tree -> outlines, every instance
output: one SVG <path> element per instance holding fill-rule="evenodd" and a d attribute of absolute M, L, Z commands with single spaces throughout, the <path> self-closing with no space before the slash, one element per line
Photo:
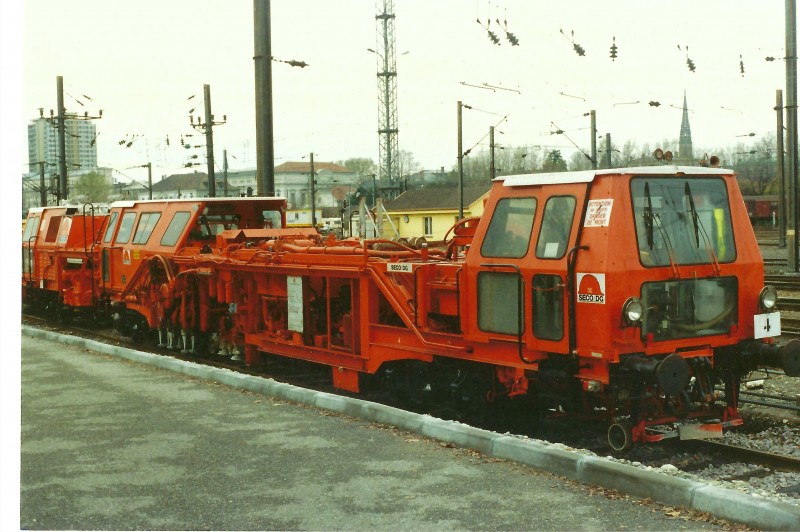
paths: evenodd
<path fill-rule="evenodd" d="M 742 192 L 746 194 L 761 195 L 771 191 L 776 179 L 777 163 L 775 157 L 775 134 L 769 134 L 757 141 L 752 146 L 746 146 L 740 143 L 736 148 L 733 169 L 737 172 Z"/>
<path fill-rule="evenodd" d="M 569 169 L 572 171 L 588 170 L 592 168 L 591 161 L 582 152 L 576 151 L 571 155 L 569 162 Z"/>
<path fill-rule="evenodd" d="M 361 177 L 373 175 L 377 172 L 377 165 L 372 159 L 366 158 L 351 158 L 343 161 L 337 161 L 335 164 L 345 167 Z"/>
<path fill-rule="evenodd" d="M 99 203 L 106 202 L 113 189 L 107 177 L 100 173 L 92 171 L 85 174 L 81 175 L 74 185 L 74 195 L 83 196 L 86 203 Z"/>
<path fill-rule="evenodd" d="M 560 150 L 551 150 L 548 154 L 542 166 L 543 172 L 558 172 L 567 171 L 567 164 L 561 154 Z"/>
<path fill-rule="evenodd" d="M 396 174 L 399 179 L 410 174 L 417 172 L 422 169 L 421 165 L 417 162 L 416 162 L 412 153 L 401 149 L 396 160 L 397 164 L 397 170 Z"/>

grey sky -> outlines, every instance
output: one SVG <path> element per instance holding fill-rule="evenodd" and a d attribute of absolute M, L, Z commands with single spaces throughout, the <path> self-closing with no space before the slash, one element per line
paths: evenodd
<path fill-rule="evenodd" d="M 630 139 L 653 145 L 678 136 L 683 92 L 687 92 L 694 145 L 710 149 L 732 145 L 750 131 L 762 135 L 775 129 L 775 89 L 785 89 L 785 62 L 765 62 L 765 56 L 784 56 L 784 3 L 780 0 L 678 0 L 672 2 L 563 0 L 558 3 L 528 0 L 395 0 L 400 150 L 408 150 L 425 169 L 451 168 L 456 162 L 456 102 L 460 99 L 478 109 L 464 113 L 464 148 L 472 146 L 507 114 L 496 140 L 506 145 L 559 145 L 567 159 L 575 150 L 566 138 L 548 134 L 554 122 L 585 150 L 589 148 L 587 111 L 596 109 L 599 134 L 610 132 L 615 143 Z M 228 117 L 228 123 L 215 129 L 217 157 L 227 148 L 232 169 L 255 167 L 252 0 L 142 0 L 122 3 L 105 0 L 26 0 L 20 42 L 24 44 L 22 122 L 13 131 L 23 139 L 20 158 L 27 164 L 24 123 L 38 116 L 38 107 L 55 108 L 56 76 L 64 75 L 68 111 L 104 110 L 104 118 L 97 121 L 99 162 L 140 179 L 146 170 L 129 168 L 152 160 L 156 176 L 179 171 L 189 152 L 179 147 L 180 135 L 190 133 L 188 111 L 202 112 L 203 84 L 210 84 L 214 115 Z M 375 1 L 369 0 L 272 0 L 272 51 L 275 58 L 303 60 L 311 65 L 304 70 L 273 62 L 276 164 L 314 152 L 317 160 L 325 161 L 359 157 L 378 159 L 376 57 L 366 49 L 376 47 Z M 499 47 L 492 44 L 475 18 L 488 19 L 503 41 Z M 512 48 L 494 19 L 505 20 L 521 44 Z M 494 84 L 521 91 L 489 91 L 460 84 Z M 586 50 L 584 58 L 576 55 L 561 28 Z M 117 145 L 127 135 L 141 135 L 129 149 Z M 614 63 L 608 56 L 613 36 L 620 55 Z M 692 74 L 686 66 L 686 47 L 698 70 Z M 739 54 L 745 64 L 745 76 L 739 73 Z M 650 99 L 662 103 L 658 109 L 647 105 Z"/>

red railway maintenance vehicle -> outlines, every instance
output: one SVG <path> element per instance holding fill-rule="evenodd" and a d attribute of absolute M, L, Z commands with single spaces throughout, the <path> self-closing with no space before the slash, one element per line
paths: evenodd
<path fill-rule="evenodd" d="M 330 366 L 334 387 L 356 393 L 368 385 L 382 385 L 408 400 L 470 414 L 497 408 L 523 415 L 573 416 L 607 421 L 610 447 L 621 451 L 640 441 L 719 436 L 723 428 L 742 424 L 737 399 L 741 378 L 760 365 L 781 366 L 789 376 L 800 376 L 800 342 L 774 343 L 781 330 L 775 289 L 764 285 L 763 263 L 733 171 L 717 168 L 657 166 L 649 167 L 499 177 L 493 182 L 483 216 L 459 221 L 442 247 L 414 249 L 391 241 L 323 238 L 312 228 L 286 228 L 285 200 L 278 198 L 225 198 L 114 203 L 100 236 L 89 245 L 102 274 L 95 276 L 94 298 L 111 308 L 117 325 L 133 333 L 157 335 L 161 344 L 197 354 L 243 356 L 246 364 L 255 366 L 266 353 Z"/>

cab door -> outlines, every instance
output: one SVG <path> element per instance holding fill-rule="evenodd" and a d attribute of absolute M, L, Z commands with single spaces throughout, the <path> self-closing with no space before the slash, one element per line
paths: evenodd
<path fill-rule="evenodd" d="M 103 279 L 107 287 L 114 291 L 120 291 L 124 288 L 131 273 L 131 252 L 127 245 L 130 240 L 137 215 L 136 211 L 120 212 L 119 227 L 113 240 L 113 246 L 104 248 L 102 257 Z M 114 233 L 114 220 L 110 225 L 103 240 Z"/>
<path fill-rule="evenodd" d="M 535 245 L 530 262 L 531 310 L 532 330 L 531 347 L 542 351 L 565 353 L 569 351 L 569 333 L 568 329 L 569 315 L 568 291 L 570 250 L 574 247 L 575 238 L 574 231 L 577 201 L 576 194 L 571 194 L 562 187 L 548 196 L 543 195 L 544 202 L 541 221 L 535 240 Z"/>
<path fill-rule="evenodd" d="M 529 189 L 498 200 L 487 207 L 491 217 L 484 234 L 475 236 L 480 239 L 480 246 L 470 251 L 467 257 L 470 291 L 476 295 L 475 312 L 468 312 L 467 334 L 481 341 L 515 342 L 521 350 L 530 314 L 525 311 L 526 292 L 525 261 L 530 251 L 538 203 L 538 197 Z"/>

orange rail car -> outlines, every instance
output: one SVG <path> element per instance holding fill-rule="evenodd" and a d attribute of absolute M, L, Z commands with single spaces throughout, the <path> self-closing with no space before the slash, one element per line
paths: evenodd
<path fill-rule="evenodd" d="M 494 183 L 482 218 L 459 221 L 444 249 L 415 249 L 389 241 L 323 238 L 312 229 L 285 229 L 284 200 L 254 198 L 114 204 L 103 236 L 95 246 L 104 271 L 98 291 L 112 303 L 118 322 L 135 331 L 157 331 L 161 343 L 184 351 L 244 358 L 246 364 L 257 364 L 264 353 L 306 360 L 330 366 L 334 386 L 357 393 L 368 382 L 385 386 L 407 399 L 473 414 L 492 406 L 530 415 L 568 415 L 607 420 L 609 445 L 620 451 L 639 441 L 720 435 L 723 427 L 741 424 L 737 398 L 741 376 L 763 364 L 782 366 L 790 376 L 800 376 L 800 341 L 778 347 L 772 340 L 781 333 L 774 289 L 763 286 L 763 264 L 733 172 L 725 169 L 663 166 L 653 167 L 500 177 Z M 186 219 L 176 238 L 165 241 L 179 213 Z M 725 386 L 724 396 L 714 390 L 719 383 Z M 267 212 L 279 213 L 265 224 Z"/>
<path fill-rule="evenodd" d="M 94 246 L 99 231 L 105 220 L 104 208 L 90 205 L 78 206 L 34 208 L 30 210 L 23 233 L 22 254 L 22 277 L 23 299 L 64 319 L 68 319 L 76 308 L 93 309 L 97 302 L 95 275 Z"/>

